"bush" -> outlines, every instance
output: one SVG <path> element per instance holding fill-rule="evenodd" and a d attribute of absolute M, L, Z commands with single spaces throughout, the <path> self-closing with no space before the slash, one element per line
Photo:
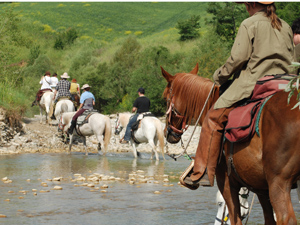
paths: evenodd
<path fill-rule="evenodd" d="M 190 19 L 178 21 L 176 27 L 178 30 L 179 28 L 179 34 L 181 35 L 180 40 L 180 41 L 184 41 L 199 38 L 200 36 L 199 30 L 201 27 L 199 21 L 200 20 L 200 16 L 193 15 Z"/>

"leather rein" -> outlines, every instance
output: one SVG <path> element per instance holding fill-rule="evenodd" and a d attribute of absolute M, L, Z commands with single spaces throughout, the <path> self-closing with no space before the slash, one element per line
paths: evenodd
<path fill-rule="evenodd" d="M 169 104 L 166 114 L 168 117 L 168 125 L 167 127 L 168 133 L 177 138 L 181 137 L 184 132 L 188 129 L 189 125 L 186 124 L 187 120 L 187 118 L 178 111 L 175 107 L 175 98 L 174 94 L 172 97 L 172 86 L 170 89 L 170 96 L 168 100 L 167 99 L 168 106 Z M 172 125 L 171 121 L 172 115 L 173 113 L 175 117 L 180 119 L 179 122 L 183 121 L 182 122 L 181 130 Z"/>

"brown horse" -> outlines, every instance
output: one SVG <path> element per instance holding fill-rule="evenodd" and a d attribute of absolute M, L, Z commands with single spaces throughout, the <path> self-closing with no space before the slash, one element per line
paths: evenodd
<path fill-rule="evenodd" d="M 241 225 L 240 206 L 238 193 L 241 187 L 245 186 L 252 191 L 257 194 L 264 213 L 265 224 L 276 224 L 273 214 L 273 208 L 276 214 L 277 224 L 297 224 L 297 222 L 291 201 L 290 191 L 292 187 L 300 177 L 300 111 L 291 109 L 296 103 L 296 97 L 293 96 L 288 106 L 287 103 L 288 93 L 281 91 L 274 95 L 265 105 L 262 111 L 261 118 L 259 124 L 260 138 L 256 133 L 249 142 L 236 143 L 230 148 L 231 144 L 227 142 L 224 143 L 224 151 L 220 155 L 219 162 L 216 169 L 216 178 L 218 187 L 222 194 L 228 207 L 231 224 L 237 224 Z M 208 110 L 219 97 L 219 87 L 213 85 L 213 82 L 197 75 L 198 69 L 198 63 L 195 68 L 189 73 L 178 73 L 173 76 L 161 68 L 162 74 L 168 83 L 164 91 L 163 96 L 167 100 L 168 108 L 165 133 L 168 142 L 173 143 L 178 142 L 188 123 L 193 119 L 197 119 L 210 92 L 213 87 L 212 95 L 211 95 L 200 119 L 199 125 L 201 125 Z M 229 163 L 230 151 L 233 151 L 233 161 Z"/>

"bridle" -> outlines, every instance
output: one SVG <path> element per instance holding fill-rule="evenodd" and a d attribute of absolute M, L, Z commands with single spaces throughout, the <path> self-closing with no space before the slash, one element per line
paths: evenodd
<path fill-rule="evenodd" d="M 172 87 L 171 85 L 169 97 L 167 101 L 167 104 L 169 108 L 166 114 L 167 116 L 169 113 L 169 117 L 167 129 L 167 140 L 170 134 L 174 137 L 178 139 L 180 138 L 182 147 L 184 150 L 180 153 L 176 155 L 174 154 L 167 154 L 176 161 L 177 158 L 184 154 L 188 157 L 189 161 L 193 159 L 187 154 L 187 148 L 195 131 L 196 127 L 197 126 L 195 126 L 193 131 L 185 148 L 183 144 L 181 137 L 181 136 L 185 130 L 186 131 L 188 127 L 186 124 L 187 118 L 186 118 L 178 113 L 174 106 L 174 101 L 173 97 L 176 98 L 172 94 Z M 183 119 L 181 131 L 178 129 L 171 125 L 171 113 L 174 112 L 177 117 L 181 118 L 181 119 L 180 123 Z M 208 95 L 196 122 L 195 124 L 197 125 L 202 115 L 210 97 L 213 93 L 214 87 L 215 87 L 215 83 L 213 83 L 213 84 Z M 171 127 L 175 128 L 175 131 L 171 129 L 173 128 Z M 168 151 L 167 145 L 166 141 L 166 147 Z"/>
<path fill-rule="evenodd" d="M 123 127 L 120 123 L 119 117 L 117 117 L 115 123 L 116 124 L 115 127 L 115 134 L 117 135 L 122 131 Z"/>
<path fill-rule="evenodd" d="M 175 107 L 175 97 L 176 96 L 172 95 L 172 86 L 170 89 L 169 98 L 167 99 L 167 103 L 168 109 L 166 113 L 167 117 L 168 115 L 168 120 L 167 131 L 168 131 L 167 135 L 171 135 L 176 138 L 176 139 L 181 138 L 182 134 L 188 129 L 189 125 L 186 124 L 187 120 L 187 118 L 178 111 Z M 171 120 L 172 116 L 173 115 L 180 120 L 176 123 L 178 124 L 182 124 L 180 129 L 177 128 L 173 125 Z"/>

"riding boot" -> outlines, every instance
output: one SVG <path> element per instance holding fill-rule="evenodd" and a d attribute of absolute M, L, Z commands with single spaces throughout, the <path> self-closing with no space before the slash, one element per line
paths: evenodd
<path fill-rule="evenodd" d="M 221 143 L 225 126 L 228 120 L 229 113 L 234 107 L 229 108 L 213 109 L 213 105 L 203 122 L 200 138 L 195 158 L 195 163 L 191 177 L 192 182 L 200 182 L 200 186 L 201 184 L 202 177 L 207 177 L 209 182 L 210 186 L 214 186 L 214 177 L 218 159 L 220 152 Z M 202 185 L 207 187 L 207 182 Z"/>
<path fill-rule="evenodd" d="M 71 125 L 68 131 L 68 134 L 71 134 L 69 135 L 73 134 L 73 131 L 76 125 L 76 121 L 74 120 L 72 120 L 71 123 Z"/>

